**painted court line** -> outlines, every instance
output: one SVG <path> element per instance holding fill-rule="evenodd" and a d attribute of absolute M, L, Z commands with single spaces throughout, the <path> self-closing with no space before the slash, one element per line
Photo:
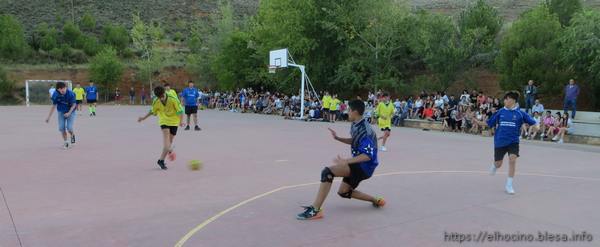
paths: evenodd
<path fill-rule="evenodd" d="M 285 186 L 280 187 L 264 193 L 252 197 L 234 205 L 220 212 L 206 220 L 192 229 L 175 244 L 175 247 L 181 247 L 195 234 L 214 221 L 233 210 L 234 210 L 248 203 L 279 191 L 295 188 L 319 184 L 322 182 L 310 182 L 312 183 L 307 183 Z M 486 171 L 436 171 L 431 170 L 427 171 L 410 171 L 390 172 L 373 175 L 375 177 L 397 175 L 435 174 L 490 174 Z M 530 176 L 543 177 L 558 178 L 579 180 L 592 181 L 600 181 L 600 178 L 569 176 L 547 174 L 531 173 L 519 173 L 518 176 Z M 507 174 L 498 172 L 498 174 Z"/>

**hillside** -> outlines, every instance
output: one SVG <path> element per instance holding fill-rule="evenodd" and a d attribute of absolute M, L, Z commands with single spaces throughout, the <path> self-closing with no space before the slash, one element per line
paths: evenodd
<path fill-rule="evenodd" d="M 216 8 L 218 0 L 105 0 L 101 1 L 95 0 L 26 0 L 0 0 L 0 13 L 6 13 L 14 15 L 24 24 L 26 32 L 30 32 L 38 23 L 45 22 L 52 24 L 56 24 L 70 18 L 72 13 L 77 20 L 87 12 L 92 13 L 96 18 L 99 25 L 111 22 L 124 23 L 128 28 L 131 24 L 131 14 L 137 12 L 141 13 L 142 17 L 147 20 L 157 20 L 167 26 L 167 30 L 175 25 L 177 20 L 189 21 L 191 16 L 205 16 Z M 425 9 L 440 13 L 453 15 L 459 12 L 475 0 L 398 0 L 402 2 L 408 2 L 415 9 Z M 522 12 L 538 4 L 541 0 L 489 0 L 490 4 L 497 8 L 503 17 L 508 21 L 512 21 Z M 244 16 L 253 15 L 256 11 L 260 0 L 232 0 L 233 5 L 237 16 Z M 586 6 L 600 9 L 600 0 L 581 0 Z"/>

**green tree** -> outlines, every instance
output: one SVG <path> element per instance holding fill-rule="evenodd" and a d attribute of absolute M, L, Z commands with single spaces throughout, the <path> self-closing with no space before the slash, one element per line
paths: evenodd
<path fill-rule="evenodd" d="M 542 86 L 540 91 L 548 91 L 553 89 L 552 85 L 561 81 L 563 74 L 557 63 L 559 59 L 558 40 L 561 34 L 562 30 L 560 23 L 557 16 L 550 13 L 549 9 L 545 5 L 541 5 L 530 11 L 525 13 L 522 17 L 515 22 L 508 31 L 501 42 L 499 55 L 496 60 L 497 67 L 501 75 L 501 87 L 506 90 L 520 90 L 523 85 L 530 79 L 537 81 Z"/>
<path fill-rule="evenodd" d="M 98 83 L 104 90 L 105 100 L 108 100 L 108 96 L 112 88 L 114 88 L 117 83 L 121 81 L 123 73 L 125 68 L 123 64 L 119 59 L 117 52 L 114 48 L 110 47 L 106 47 L 101 51 L 91 60 L 90 65 L 90 79 L 93 81 Z"/>
<path fill-rule="evenodd" d="M 580 0 L 546 0 L 546 4 L 551 12 L 557 15 L 562 26 L 568 26 L 572 17 L 578 12 L 582 10 L 582 5 Z"/>
<path fill-rule="evenodd" d="M 58 39 L 59 35 L 58 31 L 54 28 L 49 28 L 42 33 L 44 33 L 40 41 L 40 48 L 43 50 L 48 52 L 58 47 Z"/>
<path fill-rule="evenodd" d="M 92 14 L 88 12 L 86 12 L 83 16 L 80 22 L 82 29 L 88 32 L 91 32 L 95 30 L 96 26 L 96 21 Z"/>
<path fill-rule="evenodd" d="M 493 60 L 496 48 L 497 48 L 495 40 L 502 26 L 503 21 L 497 10 L 483 0 L 478 0 L 475 4 L 471 5 L 459 15 L 458 22 L 462 43 L 467 57 L 471 59 L 471 63 L 491 63 Z"/>
<path fill-rule="evenodd" d="M 16 95 L 19 90 L 15 81 L 11 80 L 8 79 L 6 71 L 1 67 L 0 68 L 0 104 L 6 104 L 4 103 L 13 104 L 18 103 L 17 97 Z"/>
<path fill-rule="evenodd" d="M 120 55 L 129 45 L 130 39 L 129 34 L 124 26 L 118 25 L 109 24 L 104 27 L 103 34 L 101 39 L 102 43 L 110 45 L 115 48 Z"/>
<path fill-rule="evenodd" d="M 347 54 L 345 59 L 337 69 L 334 85 L 338 87 L 346 85 L 354 92 L 365 90 L 383 89 L 393 91 L 397 90 L 404 75 L 403 73 L 408 65 L 410 58 L 408 43 L 411 36 L 408 31 L 408 22 L 409 12 L 405 7 L 388 0 L 376 0 L 372 1 L 357 1 L 352 4 L 340 3 L 327 13 L 334 17 L 329 19 L 324 26 L 336 34 L 348 44 L 347 48 L 343 47 L 337 51 Z"/>
<path fill-rule="evenodd" d="M 581 86 L 588 90 L 581 90 L 585 93 L 591 92 L 591 98 L 596 110 L 600 109 L 600 25 L 600 12 L 591 10 L 585 10 L 575 15 L 571 21 L 571 25 L 566 29 L 561 40 L 561 53 L 562 63 L 573 72 L 575 73 L 580 80 Z M 563 86 L 558 84 L 557 87 Z"/>
<path fill-rule="evenodd" d="M 72 22 L 68 21 L 63 27 L 63 35 L 65 42 L 72 46 L 73 47 L 78 48 L 82 48 L 80 47 L 76 47 L 76 42 L 82 35 L 82 33 L 78 26 Z"/>
<path fill-rule="evenodd" d="M 153 87 L 152 76 L 153 73 L 159 70 L 163 67 L 164 58 L 160 52 L 159 46 L 163 40 L 164 36 L 164 32 L 161 26 L 156 23 L 145 24 L 138 14 L 133 14 L 133 26 L 130 32 L 134 47 L 142 54 L 136 63 L 139 69 L 138 78 L 139 79 L 148 83 L 151 89 Z"/>
<path fill-rule="evenodd" d="M 23 29 L 20 23 L 14 16 L 10 15 L 0 15 L 0 58 L 16 59 L 20 58 L 24 56 L 27 50 L 27 45 L 24 35 Z"/>
<path fill-rule="evenodd" d="M 257 61 L 254 55 L 255 51 L 248 46 L 250 39 L 250 35 L 244 32 L 236 31 L 226 40 L 222 47 L 221 51 L 217 56 L 211 65 L 211 69 L 215 74 L 220 89 L 229 90 L 233 90 L 238 87 L 253 86 L 249 83 L 253 80 L 250 76 L 252 76 L 256 70 L 265 68 L 256 68 Z"/>
<path fill-rule="evenodd" d="M 415 40 L 419 43 L 413 43 L 414 48 L 423 58 L 423 60 L 428 69 L 435 74 L 440 86 L 439 90 L 445 90 L 454 82 L 460 72 L 465 68 L 467 56 L 461 40 L 458 28 L 453 23 L 449 17 L 436 14 L 421 13 L 417 16 Z"/>
<path fill-rule="evenodd" d="M 196 77 L 196 80 L 206 81 L 210 83 L 216 83 L 216 76 L 212 69 L 212 65 L 220 53 L 223 46 L 230 37 L 236 28 L 234 20 L 233 7 L 230 2 L 219 2 L 218 11 L 210 15 L 208 20 L 196 20 L 191 25 L 191 37 L 188 44 L 192 53 L 187 57 L 186 70 Z"/>
<path fill-rule="evenodd" d="M 75 48 L 82 49 L 83 49 L 86 55 L 90 56 L 94 56 L 99 51 L 100 47 L 100 45 L 97 39 L 93 36 L 81 35 L 76 42 Z"/>

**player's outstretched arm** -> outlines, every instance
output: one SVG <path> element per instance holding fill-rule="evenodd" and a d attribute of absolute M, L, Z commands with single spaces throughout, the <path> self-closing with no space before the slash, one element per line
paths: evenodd
<path fill-rule="evenodd" d="M 55 105 L 51 105 L 51 106 L 48 117 L 47 118 L 45 121 L 47 123 L 48 123 L 53 113 L 56 106 Z"/>
<path fill-rule="evenodd" d="M 344 138 L 338 137 L 336 132 L 330 128 L 327 129 L 331 132 L 332 137 L 336 140 L 345 144 L 351 145 L 352 143 L 352 138 Z"/>
<path fill-rule="evenodd" d="M 148 112 L 145 116 L 141 117 L 138 118 L 138 122 L 141 122 L 148 118 L 148 117 L 152 115 L 152 112 Z"/>

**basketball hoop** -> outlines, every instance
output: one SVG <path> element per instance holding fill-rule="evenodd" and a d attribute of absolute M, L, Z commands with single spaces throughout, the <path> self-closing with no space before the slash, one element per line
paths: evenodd
<path fill-rule="evenodd" d="M 278 66 L 273 66 L 271 65 L 267 68 L 269 69 L 269 73 L 272 74 L 276 73 L 277 67 Z"/>

